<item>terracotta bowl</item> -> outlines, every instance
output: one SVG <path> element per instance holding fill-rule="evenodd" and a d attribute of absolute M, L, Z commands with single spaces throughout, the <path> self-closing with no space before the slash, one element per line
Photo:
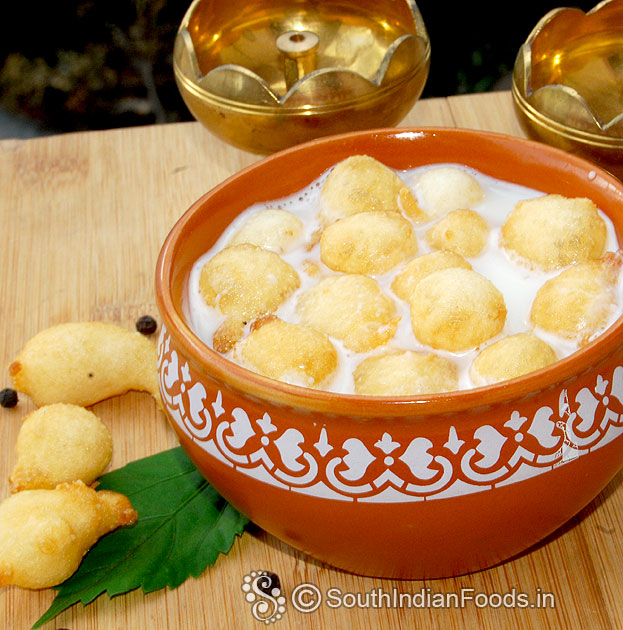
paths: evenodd
<path fill-rule="evenodd" d="M 425 578 L 450 576 L 482 569 L 517 555 L 558 528 L 594 498 L 623 466 L 623 319 L 572 356 L 540 371 L 493 386 L 417 398 L 381 398 L 341 395 L 287 385 L 250 372 L 211 350 L 190 330 L 181 306 L 189 269 L 239 212 L 255 202 L 279 198 L 301 189 L 332 165 L 349 155 L 367 153 L 393 168 L 405 169 L 436 162 L 463 163 L 488 175 L 551 193 L 590 197 L 613 220 L 620 241 L 623 230 L 623 183 L 580 158 L 532 141 L 475 131 L 426 128 L 359 132 L 312 141 L 263 159 L 225 181 L 197 201 L 174 226 L 160 253 L 156 277 L 157 299 L 163 323 L 159 346 L 160 388 L 169 418 L 184 449 L 215 489 L 261 528 L 322 561 L 355 573 L 390 578 Z"/>

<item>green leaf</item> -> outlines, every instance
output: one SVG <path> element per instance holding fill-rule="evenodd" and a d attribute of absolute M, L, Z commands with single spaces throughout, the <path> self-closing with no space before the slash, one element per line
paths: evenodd
<path fill-rule="evenodd" d="M 174 588 L 191 576 L 198 577 L 208 565 L 213 565 L 220 553 L 227 554 L 237 535 L 241 535 L 248 521 L 219 495 L 200 474 L 182 450 L 178 447 L 134 462 L 102 476 L 98 488 L 116 491 L 127 496 L 138 513 L 138 520 L 133 526 L 120 528 L 101 538 L 85 556 L 77 572 L 57 588 L 58 592 L 48 611 L 32 626 L 34 630 L 77 602 L 87 604 L 106 591 L 110 597 L 141 587 L 145 593 L 165 587 Z"/>

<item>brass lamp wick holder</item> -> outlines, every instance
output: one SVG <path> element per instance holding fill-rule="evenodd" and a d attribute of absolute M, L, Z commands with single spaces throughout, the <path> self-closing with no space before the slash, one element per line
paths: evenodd
<path fill-rule="evenodd" d="M 288 91 L 299 80 L 316 69 L 318 44 L 319 40 L 318 36 L 310 31 L 289 31 L 279 36 L 276 40 L 277 47 L 284 56 L 284 73 L 286 84 Z"/>

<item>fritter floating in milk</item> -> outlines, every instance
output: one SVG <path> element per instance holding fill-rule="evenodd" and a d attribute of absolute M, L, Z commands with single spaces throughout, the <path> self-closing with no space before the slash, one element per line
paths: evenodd
<path fill-rule="evenodd" d="M 409 302 L 414 289 L 418 282 L 427 275 L 436 271 L 448 268 L 459 267 L 466 269 L 472 269 L 471 265 L 461 256 L 453 252 L 445 250 L 439 250 L 415 258 L 404 265 L 394 279 L 391 286 L 392 291 L 402 300 Z"/>
<path fill-rule="evenodd" d="M 483 189 L 474 177 L 462 169 L 452 166 L 441 166 L 424 171 L 417 179 L 415 183 L 416 194 L 421 206 L 425 212 L 434 217 L 459 209 L 465 209 L 470 208 L 481 200 L 484 195 Z"/>
<path fill-rule="evenodd" d="M 617 284 L 620 280 L 620 274 L 622 261 L 621 254 L 609 253 L 602 258 L 572 265 L 553 278 L 544 283 L 537 293 L 532 305 L 530 316 L 533 325 L 563 338 L 574 340 L 582 345 L 588 342 L 591 337 L 605 328 L 617 310 Z"/>
<path fill-rule="evenodd" d="M 289 250 L 294 246 L 301 235 L 303 228 L 303 223 L 298 217 L 289 211 L 277 208 L 267 208 L 248 217 L 234 235 L 229 243 L 230 246 L 248 243 L 280 254 Z"/>
<path fill-rule="evenodd" d="M 431 394 L 456 390 L 458 386 L 458 370 L 456 365 L 449 359 L 429 353 L 396 350 L 384 354 L 368 357 L 358 364 L 354 372 L 355 393 L 363 395 L 382 396 L 405 396 Z"/>
<path fill-rule="evenodd" d="M 402 211 L 416 221 L 425 219 L 425 215 L 419 207 L 410 190 L 395 172 L 373 158 L 365 155 L 355 155 L 341 161 L 332 168 L 323 186 L 320 201 L 320 217 L 322 224 L 327 225 L 339 219 L 361 212 L 375 211 L 398 212 Z"/>
<path fill-rule="evenodd" d="M 417 253 L 417 241 L 410 222 L 396 212 L 372 211 L 353 215 L 337 221 L 324 229 L 320 242 L 320 251 L 321 261 L 331 269 L 336 271 L 374 275 L 385 273 Z"/>
<path fill-rule="evenodd" d="M 216 308 L 229 317 L 215 333 L 214 340 L 215 348 L 220 352 L 226 352 L 242 337 L 244 325 L 260 317 L 271 313 L 300 286 L 299 276 L 292 266 L 283 260 L 274 252 L 263 249 L 255 245 L 245 243 L 225 248 L 215 255 L 203 266 L 199 280 L 199 290 L 202 297 L 208 305 Z"/>
<path fill-rule="evenodd" d="M 550 271 L 562 268 L 574 263 L 600 258 L 605 253 L 607 237 L 607 228 L 594 203 L 587 198 L 569 198 L 553 194 L 519 202 L 508 216 L 502 228 L 501 237 L 501 245 L 524 262 L 537 268 Z"/>
<path fill-rule="evenodd" d="M 507 336 L 483 349 L 474 360 L 470 368 L 470 376 L 473 383 L 478 386 L 486 385 L 518 377 L 547 366 L 557 360 L 556 353 L 550 345 L 532 333 L 528 332 Z"/>
<path fill-rule="evenodd" d="M 345 347 L 358 352 L 364 352 L 384 344 L 394 335 L 398 322 L 395 306 L 391 299 L 384 295 L 376 281 L 368 276 L 357 274 L 345 274 L 326 278 L 300 295 L 297 310 L 301 323 L 342 341 Z"/>
<path fill-rule="evenodd" d="M 471 270 L 455 267 L 437 271 L 425 277 L 416 285 L 410 301 L 411 307 L 411 323 L 415 337 L 422 343 L 437 349 L 459 352 L 474 348 L 500 333 L 504 327 L 507 313 L 503 296 L 490 280 Z"/>
<path fill-rule="evenodd" d="M 477 212 L 467 209 L 459 209 L 449 213 L 427 231 L 426 236 L 428 243 L 436 250 L 448 250 L 465 257 L 474 257 L 479 255 L 487 244 L 489 233 L 489 227 L 486 221 Z"/>
<path fill-rule="evenodd" d="M 293 384 L 311 387 L 318 387 L 325 383 L 335 372 L 338 362 L 338 355 L 336 349 L 326 335 L 309 327 L 288 323 L 272 315 L 255 322 L 249 335 L 234 347 L 234 359 L 263 375 Z"/>

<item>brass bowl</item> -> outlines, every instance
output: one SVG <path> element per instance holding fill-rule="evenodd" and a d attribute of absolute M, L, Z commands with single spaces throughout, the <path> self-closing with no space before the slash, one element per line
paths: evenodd
<path fill-rule="evenodd" d="M 337 0 L 322 0 L 312 3 L 301 0 L 267 0 L 260 4 L 237 0 L 222 3 L 215 0 L 195 0 L 189 8 L 179 28 L 174 47 L 174 72 L 181 95 L 193 116 L 212 132 L 229 143 L 252 152 L 267 154 L 314 138 L 348 131 L 396 125 L 406 114 L 422 92 L 428 75 L 430 59 L 430 42 L 420 13 L 413 0 L 361 0 L 356 3 L 344 3 Z"/>
<path fill-rule="evenodd" d="M 605 0 L 586 13 L 578 9 L 560 8 L 552 10 L 539 21 L 518 53 L 513 72 L 512 91 L 517 112 L 524 127 L 531 137 L 591 160 L 620 178 L 623 178 L 623 0 Z"/>

